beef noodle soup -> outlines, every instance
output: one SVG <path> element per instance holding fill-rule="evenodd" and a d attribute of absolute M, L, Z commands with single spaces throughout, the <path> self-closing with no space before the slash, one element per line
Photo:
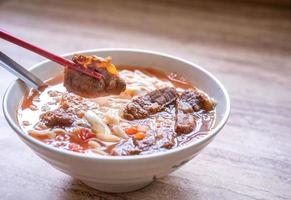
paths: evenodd
<path fill-rule="evenodd" d="M 47 81 L 50 86 L 41 92 L 31 89 L 24 98 L 18 110 L 18 119 L 22 128 L 26 133 L 50 146 L 80 153 L 99 155 L 118 156 L 141 155 L 164 151 L 174 148 L 204 137 L 213 127 L 215 123 L 215 101 L 209 97 L 203 92 L 192 85 L 185 79 L 174 74 L 167 74 L 151 69 L 132 67 L 119 66 L 119 75 L 126 84 L 126 88 L 122 85 L 121 93 L 91 98 L 87 98 L 71 92 L 63 85 L 65 75 L 61 74 Z M 79 86 L 86 88 L 86 83 L 79 82 Z"/>

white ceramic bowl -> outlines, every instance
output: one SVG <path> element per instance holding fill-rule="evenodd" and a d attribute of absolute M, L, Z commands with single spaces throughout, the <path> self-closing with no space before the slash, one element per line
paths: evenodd
<path fill-rule="evenodd" d="M 194 64 L 179 58 L 159 53 L 147 51 L 131 49 L 102 49 L 77 52 L 76 53 L 93 54 L 104 57 L 110 55 L 116 65 L 125 65 L 147 67 L 151 67 L 160 70 L 170 72 L 174 72 L 182 76 L 217 100 L 218 104 L 216 108 L 217 112 L 217 118 L 215 128 L 209 132 L 210 133 L 199 141 L 189 143 L 180 147 L 163 152 L 147 155 L 108 157 L 89 156 L 59 149 L 49 146 L 27 135 L 21 128 L 18 123 L 16 111 L 24 94 L 29 89 L 20 80 L 14 81 L 11 86 L 7 89 L 3 102 L 3 106 L 4 114 L 8 122 L 18 135 L 36 154 L 56 168 L 65 173 L 83 181 L 86 184 L 101 191 L 110 192 L 124 192 L 136 190 L 147 185 L 157 178 L 162 177 L 172 172 L 180 167 L 198 154 L 205 146 L 211 142 L 214 137 L 224 126 L 228 118 L 230 111 L 230 104 L 228 95 L 222 84 L 212 75 L 202 68 Z M 50 61 L 45 61 L 34 66 L 31 71 L 36 74 L 43 80 L 47 80 L 60 72 L 63 68 Z M 75 53 L 70 53 L 63 57 L 70 58 Z"/>

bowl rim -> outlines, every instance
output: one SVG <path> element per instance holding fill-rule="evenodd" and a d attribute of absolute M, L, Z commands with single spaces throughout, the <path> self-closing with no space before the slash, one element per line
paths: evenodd
<path fill-rule="evenodd" d="M 229 117 L 230 113 L 230 101 L 229 96 L 227 91 L 220 81 L 213 75 L 209 72 L 203 68 L 196 64 L 181 58 L 167 54 L 155 51 L 139 49 L 131 48 L 102 48 L 98 49 L 94 49 L 72 52 L 61 55 L 63 57 L 71 56 L 75 54 L 97 53 L 106 51 L 127 52 L 149 54 L 177 60 L 180 62 L 185 63 L 207 74 L 221 89 L 225 99 L 226 99 L 226 109 L 220 122 L 216 125 L 214 129 L 210 130 L 208 134 L 202 138 L 196 141 L 187 143 L 181 146 L 171 149 L 164 151 L 143 155 L 125 156 L 98 156 L 89 154 L 84 154 L 70 151 L 53 147 L 42 142 L 32 137 L 27 134 L 15 123 L 10 114 L 8 110 L 8 95 L 13 87 L 19 79 L 12 81 L 6 90 L 3 98 L 2 105 L 3 111 L 5 118 L 12 129 L 23 139 L 34 144 L 36 146 L 52 153 L 60 154 L 63 156 L 69 156 L 86 159 L 100 160 L 113 161 L 123 160 L 124 161 L 146 159 L 157 158 L 163 156 L 168 156 L 191 148 L 195 146 L 198 146 L 206 142 L 218 134 L 219 131 L 223 128 L 227 121 Z M 30 71 L 52 61 L 48 60 L 45 60 L 32 66 L 29 70 Z"/>

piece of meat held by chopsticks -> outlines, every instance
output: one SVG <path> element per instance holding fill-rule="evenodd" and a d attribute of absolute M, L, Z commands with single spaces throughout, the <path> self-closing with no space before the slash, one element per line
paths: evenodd
<path fill-rule="evenodd" d="M 176 116 L 175 129 L 176 133 L 181 134 L 186 134 L 192 132 L 196 125 L 196 122 L 193 113 L 202 110 L 208 112 L 214 109 L 216 105 L 216 101 L 210 98 L 203 92 L 197 89 L 195 90 L 190 89 L 185 91 L 177 98 L 176 103 Z"/>
<path fill-rule="evenodd" d="M 64 85 L 70 93 L 72 92 L 84 97 L 92 98 L 109 95 L 118 95 L 126 89 L 126 85 L 125 80 L 121 79 L 115 66 L 111 62 L 111 57 L 103 58 L 95 56 L 75 55 L 72 59 L 73 62 L 85 68 L 88 68 L 97 72 L 103 76 L 99 79 L 96 79 L 69 68 L 65 68 L 64 75 Z"/>

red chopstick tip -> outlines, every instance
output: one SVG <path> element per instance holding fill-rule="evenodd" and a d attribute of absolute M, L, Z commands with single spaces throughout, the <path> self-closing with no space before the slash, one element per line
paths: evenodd
<path fill-rule="evenodd" d="M 18 38 L 7 32 L 1 29 L 0 30 L 0 38 L 1 38 L 15 44 L 31 51 L 35 53 L 45 57 L 65 67 L 66 66 L 70 68 L 78 70 L 79 72 L 87 74 L 89 76 L 99 79 L 103 76 L 97 72 L 92 70 L 86 70 L 82 67 L 83 66 L 79 67 L 74 63 L 71 61 L 54 54 L 38 47 L 23 40 Z"/>
<path fill-rule="evenodd" d="M 103 78 L 103 75 L 99 73 L 98 72 L 91 69 L 85 68 L 81 65 L 73 63 L 69 63 L 71 64 L 66 66 L 69 67 L 71 69 L 76 70 L 82 73 L 97 79 L 99 80 L 99 79 Z"/>

